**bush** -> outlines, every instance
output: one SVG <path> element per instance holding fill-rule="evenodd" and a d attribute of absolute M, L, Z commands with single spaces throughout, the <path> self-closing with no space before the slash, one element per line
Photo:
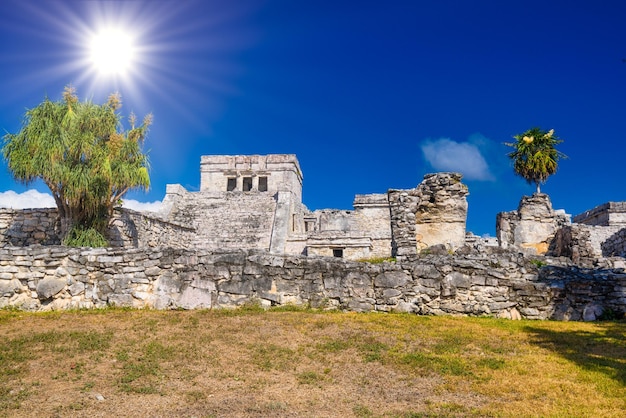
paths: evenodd
<path fill-rule="evenodd" d="M 108 247 L 108 240 L 98 231 L 94 228 L 87 228 L 85 229 L 79 226 L 73 226 L 63 241 L 63 245 L 74 247 Z"/>

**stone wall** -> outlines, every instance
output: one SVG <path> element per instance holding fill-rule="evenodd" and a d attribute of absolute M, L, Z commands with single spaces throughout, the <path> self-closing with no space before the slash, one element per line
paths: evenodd
<path fill-rule="evenodd" d="M 155 214 L 144 212 L 139 212 L 132 210 L 123 208 L 119 208 L 115 210 L 113 219 L 109 230 L 110 246 L 115 247 L 138 248 L 152 248 L 162 246 L 168 246 L 176 248 L 193 248 L 197 232 L 194 227 L 163 220 Z"/>
<path fill-rule="evenodd" d="M 576 216 L 573 218 L 573 222 L 582 224 L 600 226 L 626 226 L 626 202 L 607 202 Z"/>
<path fill-rule="evenodd" d="M 228 190 L 235 191 L 265 191 L 272 195 L 280 191 L 288 191 L 294 194 L 297 200 L 302 201 L 302 173 L 296 156 L 292 154 L 272 154 L 268 155 L 206 155 L 201 157 L 200 171 L 201 175 L 200 188 L 201 192 L 223 192 Z M 232 183 L 233 188 L 228 187 L 229 179 Z"/>
<path fill-rule="evenodd" d="M 563 227 L 557 232 L 550 246 L 549 254 L 556 256 L 562 256 L 570 258 L 574 263 L 587 267 L 596 265 L 601 262 L 603 257 L 617 256 L 621 255 L 620 250 L 624 244 L 618 233 L 624 227 L 616 226 L 600 226 L 580 224 L 572 224 Z"/>
<path fill-rule="evenodd" d="M 196 235 L 195 228 L 173 222 L 165 221 L 154 214 L 139 212 L 123 208 L 116 208 L 109 231 L 110 246 L 135 248 L 142 247 L 170 246 L 178 248 L 190 248 Z M 24 210 L 0 209 L 0 246 L 60 245 L 58 213 L 57 209 L 46 208 L 44 209 L 28 209 Z"/>
<path fill-rule="evenodd" d="M 618 231 L 612 234 L 605 240 L 601 244 L 601 248 L 603 256 L 612 257 L 616 256 L 621 257 L 626 257 L 626 228 L 620 228 Z"/>
<path fill-rule="evenodd" d="M 390 210 L 389 205 L 388 194 L 379 194 L 356 195 L 353 204 L 355 210 L 355 214 L 357 229 L 365 235 L 364 230 L 371 239 L 372 246 L 369 257 L 390 257 L 392 253 L 391 242 L 391 233 Z"/>
<path fill-rule="evenodd" d="M 440 244 L 444 244 L 453 250 L 465 244 L 467 211 L 468 207 L 466 197 L 469 193 L 466 185 L 461 182 L 462 177 L 461 173 L 436 173 L 425 175 L 423 181 L 417 188 L 417 195 L 420 200 L 417 207 L 415 220 L 418 246 L 421 249 Z"/>
<path fill-rule="evenodd" d="M 24 210 L 4 209 L 0 209 L 0 246 L 8 245 L 15 246 L 26 246 L 38 244 L 45 245 L 57 245 L 61 243 L 58 234 L 60 225 L 57 219 L 57 209 L 28 209 Z"/>
<path fill-rule="evenodd" d="M 545 254 L 548 250 L 551 242 L 559 229 L 570 224 L 570 217 L 563 211 L 553 210 L 548 194 L 536 194 L 529 196 L 523 196 L 516 211 L 498 213 L 496 221 L 496 233 L 499 244 L 502 248 L 515 248 L 535 254 Z"/>
<path fill-rule="evenodd" d="M 513 318 L 593 320 L 605 311 L 626 312 L 626 274 L 622 270 L 584 270 L 564 264 L 538 270 L 530 260 L 517 253 L 494 251 L 490 253 L 466 253 L 462 256 L 430 255 L 408 262 L 374 264 L 353 262 L 332 258 L 276 255 L 257 251 L 214 252 L 166 248 L 150 249 L 79 249 L 56 246 L 0 249 L 0 308 L 9 306 L 32 311 L 58 309 L 103 307 L 108 305 L 163 309 L 227 308 L 258 301 L 264 306 L 290 304 L 355 311 L 397 311 L 421 314 L 490 315 Z"/>

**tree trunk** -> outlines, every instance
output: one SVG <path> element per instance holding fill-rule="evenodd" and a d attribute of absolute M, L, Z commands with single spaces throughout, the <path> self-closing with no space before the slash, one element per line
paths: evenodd
<path fill-rule="evenodd" d="M 536 194 L 540 194 L 541 192 L 540 187 L 540 183 L 538 182 L 536 182 Z"/>

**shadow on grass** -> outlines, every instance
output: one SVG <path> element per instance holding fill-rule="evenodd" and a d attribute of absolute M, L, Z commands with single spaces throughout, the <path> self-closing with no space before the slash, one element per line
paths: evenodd
<path fill-rule="evenodd" d="M 575 330 L 570 331 L 564 330 L 555 330 L 532 326 L 525 327 L 525 331 L 533 335 L 536 344 L 553 351 L 564 358 L 575 363 L 586 370 L 602 373 L 626 387 L 626 322 L 616 322 L 598 323 L 595 332 Z"/>

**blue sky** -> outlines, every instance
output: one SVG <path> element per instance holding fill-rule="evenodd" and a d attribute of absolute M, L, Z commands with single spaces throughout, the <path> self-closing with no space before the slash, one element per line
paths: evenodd
<path fill-rule="evenodd" d="M 26 108 L 37 106 L 46 95 L 57 100 L 66 84 L 74 84 L 81 98 L 101 102 L 114 90 L 123 94 L 123 115 L 154 113 L 154 122 L 146 142 L 151 162 L 151 191 L 129 193 L 129 198 L 149 203 L 163 199 L 166 184 L 179 183 L 191 190 L 198 190 L 200 155 L 296 153 L 304 174 L 303 201 L 311 209 L 351 209 L 354 195 L 415 187 L 427 172 L 461 171 L 469 188 L 468 231 L 494 235 L 496 213 L 516 209 L 521 196 L 535 190 L 514 174 L 503 143 L 533 126 L 552 129 L 564 140 L 559 149 L 569 156 L 541 189 L 550 195 L 554 206 L 574 215 L 604 202 L 626 200 L 623 169 L 626 128 L 626 1 L 480 1 L 423 0 L 353 1 L 232 0 L 228 1 L 105 1 L 3 0 L 0 4 L 0 128 L 5 132 L 17 132 Z M 125 75 L 101 75 L 89 59 L 89 39 L 104 27 L 113 26 L 132 32 L 135 46 L 133 63 Z M 0 187 L 4 197 L 17 201 L 28 189 L 47 190 L 42 184 L 16 184 L 2 161 Z"/>

